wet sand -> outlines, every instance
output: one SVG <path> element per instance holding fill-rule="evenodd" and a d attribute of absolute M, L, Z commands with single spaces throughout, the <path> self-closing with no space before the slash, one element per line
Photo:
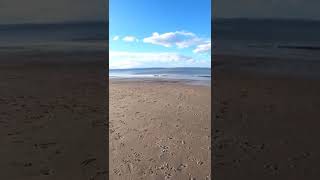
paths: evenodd
<path fill-rule="evenodd" d="M 109 169 L 110 173 L 109 178 L 114 180 L 121 179 L 204 179 L 210 179 L 211 175 L 210 169 L 211 133 L 210 127 L 211 115 L 211 96 L 210 87 L 182 84 L 177 82 L 159 81 L 127 81 L 111 80 L 109 84 L 110 105 L 109 134 Z"/>
<path fill-rule="evenodd" d="M 304 179 L 315 179 L 319 178 L 320 144 L 316 141 L 320 134 L 319 128 L 320 106 L 320 87 L 319 70 L 317 73 L 315 68 L 320 66 L 318 62 L 298 62 L 299 66 L 295 66 L 295 71 L 287 71 L 295 63 L 291 60 L 282 60 L 262 58 L 239 57 L 223 55 L 215 55 L 214 59 L 216 65 L 214 69 L 213 104 L 213 165 L 213 178 L 226 180 L 243 179 L 249 180 Z M 274 69 L 270 70 L 271 64 Z M 277 66 L 281 62 L 282 66 Z M 303 76 L 308 72 L 308 76 Z"/>
<path fill-rule="evenodd" d="M 0 158 L 0 179 L 20 180 L 37 179 L 41 180 L 50 179 L 68 180 L 75 179 L 79 180 L 98 179 L 107 179 L 107 157 L 106 138 L 107 134 L 106 121 L 106 84 L 104 78 L 104 71 L 105 53 L 98 54 L 60 53 L 42 53 L 38 54 L 30 53 L 8 53 L 0 54 L 0 138 Z"/>

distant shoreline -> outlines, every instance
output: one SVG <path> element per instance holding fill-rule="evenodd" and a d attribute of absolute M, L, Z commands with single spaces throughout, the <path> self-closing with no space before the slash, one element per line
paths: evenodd
<path fill-rule="evenodd" d="M 153 81 L 157 82 L 159 81 L 164 82 L 162 81 L 171 82 L 179 82 L 189 84 L 193 84 L 210 86 L 211 82 L 211 68 L 207 68 L 203 67 L 204 68 L 194 67 L 180 67 L 160 68 L 156 68 L 141 68 L 119 69 L 109 69 L 109 78 L 118 80 L 137 81 L 149 81 L 147 82 Z"/>
<path fill-rule="evenodd" d="M 109 81 L 111 81 L 114 83 L 125 83 L 132 82 L 149 83 L 153 83 L 157 84 L 157 83 L 176 84 L 186 85 L 199 86 L 203 86 L 210 87 L 211 85 L 211 80 L 205 81 L 194 80 L 180 79 L 168 79 L 164 78 L 160 79 L 156 78 L 119 78 L 109 77 Z"/>

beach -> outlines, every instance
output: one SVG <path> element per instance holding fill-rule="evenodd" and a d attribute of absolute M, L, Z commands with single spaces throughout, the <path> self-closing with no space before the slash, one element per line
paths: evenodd
<path fill-rule="evenodd" d="M 111 79 L 109 83 L 109 170 L 109 178 L 114 180 L 123 179 L 210 179 L 211 175 L 211 129 L 211 88 L 207 86 L 192 85 L 183 83 L 181 81 L 155 80 L 127 80 Z"/>
<path fill-rule="evenodd" d="M 106 116 L 107 112 L 106 99 L 107 85 L 105 81 L 105 52 L 84 53 L 80 52 L 30 51 L 19 51 L 12 53 L 8 51 L 0 53 L 0 128 L 1 138 L 0 143 L 1 147 L 0 152 L 1 159 L 0 166 L 1 170 L 0 179 L 20 180 L 37 179 L 41 180 L 50 179 L 68 180 L 75 179 L 107 179 L 107 137 Z"/>
<path fill-rule="evenodd" d="M 217 53 L 214 57 L 213 92 L 213 163 L 213 178 L 226 180 L 241 179 L 274 179 L 318 179 L 320 170 L 318 166 L 320 146 L 315 137 L 320 137 L 319 124 L 320 90 L 318 66 L 320 62 L 301 59 L 260 57 L 236 56 Z"/>

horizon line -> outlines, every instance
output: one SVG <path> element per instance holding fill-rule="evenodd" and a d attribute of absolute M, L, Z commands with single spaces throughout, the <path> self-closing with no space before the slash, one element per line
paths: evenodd
<path fill-rule="evenodd" d="M 107 20 L 108 21 L 104 20 L 68 20 L 66 21 L 59 21 L 53 22 L 55 21 L 47 22 L 31 22 L 15 23 L 0 23 L 0 26 L 4 26 L 9 25 L 13 26 L 18 25 L 50 25 L 67 24 L 74 24 L 91 23 L 103 23 L 107 24 L 110 22 Z"/>
<path fill-rule="evenodd" d="M 210 21 L 219 20 L 267 20 L 284 21 L 312 21 L 320 22 L 320 19 L 314 18 L 307 18 L 291 17 L 215 17 Z"/>
<path fill-rule="evenodd" d="M 285 21 L 303 21 L 316 22 L 320 22 L 320 19 L 314 18 L 308 18 L 290 17 L 213 17 L 215 18 L 211 18 L 211 22 L 213 22 L 216 20 L 266 20 Z M 109 22 L 109 20 L 102 19 L 100 20 L 71 20 L 61 21 L 41 22 L 32 22 L 12 23 L 0 23 L 0 26 L 11 25 L 47 25 L 66 24 L 72 24 L 91 23 L 103 23 L 108 24 Z"/>
<path fill-rule="evenodd" d="M 142 67 L 126 68 L 109 68 L 109 70 L 118 70 L 133 69 L 155 69 L 155 68 L 159 69 L 163 69 L 176 68 L 202 68 L 211 69 L 211 67 L 201 67 L 197 66 L 191 67 L 190 66 L 186 67 L 180 67 L 182 66 L 178 67 L 178 66 L 176 67 Z"/>

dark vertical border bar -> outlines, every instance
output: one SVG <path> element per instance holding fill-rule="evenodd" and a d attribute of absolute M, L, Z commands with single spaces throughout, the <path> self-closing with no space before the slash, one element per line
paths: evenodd
<path fill-rule="evenodd" d="M 214 102 L 214 91 L 213 91 L 215 83 L 214 67 L 214 52 L 213 50 L 215 46 L 214 47 L 215 32 L 214 19 L 216 10 L 215 12 L 215 9 L 214 0 L 211 0 L 211 157 L 211 179 L 213 180 L 213 176 L 214 170 L 213 166 L 214 158 L 214 149 L 213 151 L 214 145 L 213 139 L 214 135 L 214 114 L 216 114 L 212 112 L 214 112 L 214 106 L 213 108 Z"/>
<path fill-rule="evenodd" d="M 106 91 L 106 120 L 106 150 L 107 148 L 106 154 L 107 152 L 106 158 L 107 156 L 106 162 L 107 160 L 106 166 L 107 170 L 106 171 L 106 179 L 109 179 L 109 0 L 106 0 L 106 13 L 107 19 L 106 17 L 107 24 L 106 22 L 107 39 L 106 60 L 105 65 L 106 71 L 105 69 L 106 75 L 105 73 Z"/>

